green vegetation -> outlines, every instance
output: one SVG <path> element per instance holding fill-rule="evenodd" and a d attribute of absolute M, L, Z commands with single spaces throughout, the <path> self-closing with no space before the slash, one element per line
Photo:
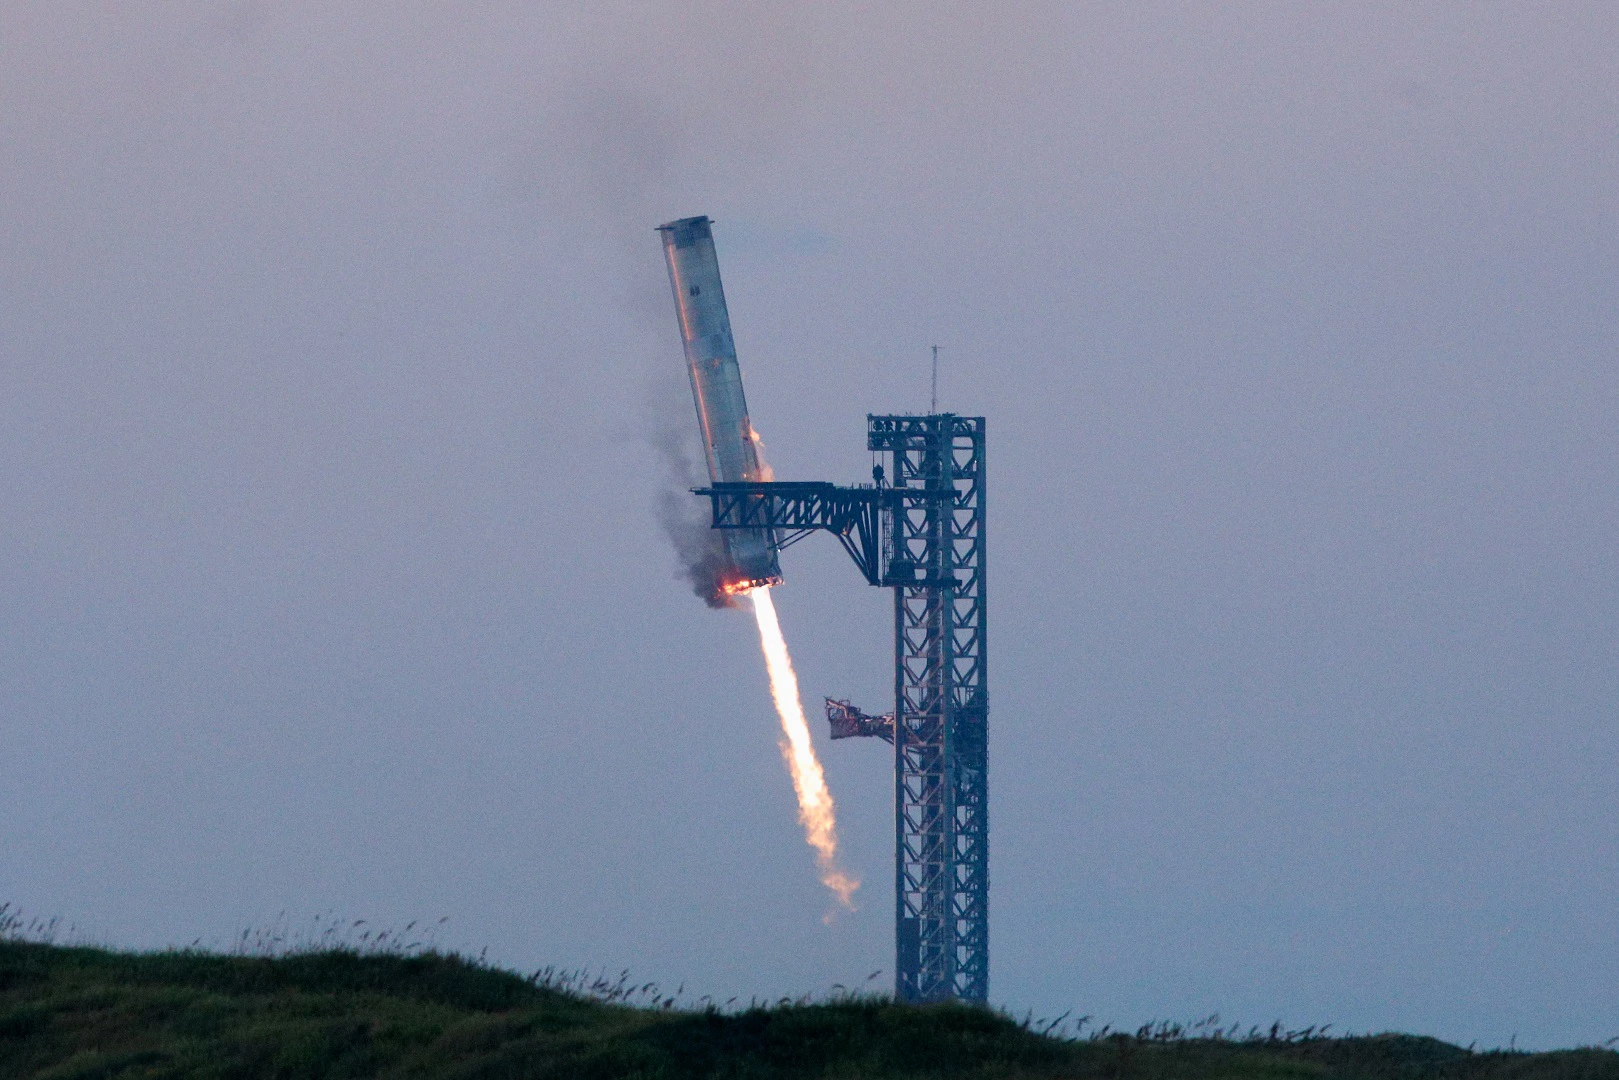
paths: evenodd
<path fill-rule="evenodd" d="M 276 956 L 221 955 L 192 951 L 135 954 L 16 940 L 0 942 L 0 1078 L 203 1077 L 820 1077 L 1237 1078 L 1328 1077 L 1469 1080 L 1619 1080 L 1619 1053 L 1597 1048 L 1546 1053 L 1472 1052 L 1431 1039 L 1393 1035 L 1340 1038 L 1274 1031 L 1243 1037 L 1187 1037 L 1176 1028 L 1074 1039 L 1051 1038 L 993 1011 L 954 1006 L 905 1007 L 879 999 L 851 998 L 740 1010 L 681 1009 L 652 993 L 653 1007 L 631 1007 L 635 988 L 543 975 L 526 978 L 456 956 L 329 949 Z"/>

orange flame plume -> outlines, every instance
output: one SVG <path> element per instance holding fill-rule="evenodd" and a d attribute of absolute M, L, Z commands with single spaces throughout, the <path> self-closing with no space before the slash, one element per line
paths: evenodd
<path fill-rule="evenodd" d="M 782 751 L 791 773 L 799 805 L 799 819 L 804 828 L 807 842 L 814 849 L 822 883 L 836 894 L 844 909 L 855 910 L 852 896 L 861 883 L 837 866 L 837 842 L 834 804 L 813 747 L 801 701 L 796 676 L 767 585 L 748 590 L 757 620 L 773 698 L 783 729 Z"/>

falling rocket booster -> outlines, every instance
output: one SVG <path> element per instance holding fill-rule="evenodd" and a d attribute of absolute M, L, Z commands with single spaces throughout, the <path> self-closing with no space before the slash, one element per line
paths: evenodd
<path fill-rule="evenodd" d="M 709 218 L 701 216 L 677 220 L 660 226 L 711 483 L 754 482 L 771 478 L 759 459 L 758 439 L 750 423 Z M 776 540 L 769 530 L 754 530 L 723 530 L 722 536 L 731 565 L 725 571 L 722 582 L 731 590 L 780 582 Z"/>

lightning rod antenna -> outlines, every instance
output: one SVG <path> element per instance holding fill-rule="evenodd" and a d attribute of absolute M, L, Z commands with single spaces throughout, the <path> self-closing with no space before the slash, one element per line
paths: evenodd
<path fill-rule="evenodd" d="M 930 414 L 937 414 L 938 358 L 939 346 L 931 345 L 932 360 Z"/>

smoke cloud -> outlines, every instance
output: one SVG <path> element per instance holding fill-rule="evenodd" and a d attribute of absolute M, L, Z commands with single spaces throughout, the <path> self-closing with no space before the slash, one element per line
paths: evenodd
<path fill-rule="evenodd" d="M 720 532 L 711 528 L 706 502 L 690 494 L 690 489 L 703 485 L 707 479 L 697 463 L 690 436 L 683 434 L 667 408 L 651 430 L 650 443 L 662 466 L 662 477 L 656 493 L 655 509 L 658 522 L 672 545 L 679 564 L 678 575 L 688 581 L 694 594 L 715 609 L 738 607 L 737 599 L 723 590 L 724 574 L 729 562 Z M 682 402 L 682 397 L 665 392 L 660 397 L 665 401 Z M 654 380 L 657 390 L 665 380 Z"/>
<path fill-rule="evenodd" d="M 536 119 L 538 137 L 511 165 L 517 189 L 552 207 L 551 224 L 560 223 L 560 242 L 578 256 L 599 264 L 618 291 L 616 306 L 637 328 L 647 369 L 643 429 L 656 461 L 653 511 L 677 558 L 677 573 L 710 608 L 734 608 L 740 605 L 722 587 L 729 562 L 722 535 L 710 528 L 706 503 L 689 492 L 709 481 L 695 437 L 689 385 L 679 373 L 683 365 L 675 315 L 668 301 L 655 225 L 667 219 L 697 211 L 689 207 L 670 207 L 665 201 L 679 157 L 678 135 L 690 122 L 670 101 L 629 87 L 606 86 L 585 79 L 570 86 L 562 101 Z"/>

